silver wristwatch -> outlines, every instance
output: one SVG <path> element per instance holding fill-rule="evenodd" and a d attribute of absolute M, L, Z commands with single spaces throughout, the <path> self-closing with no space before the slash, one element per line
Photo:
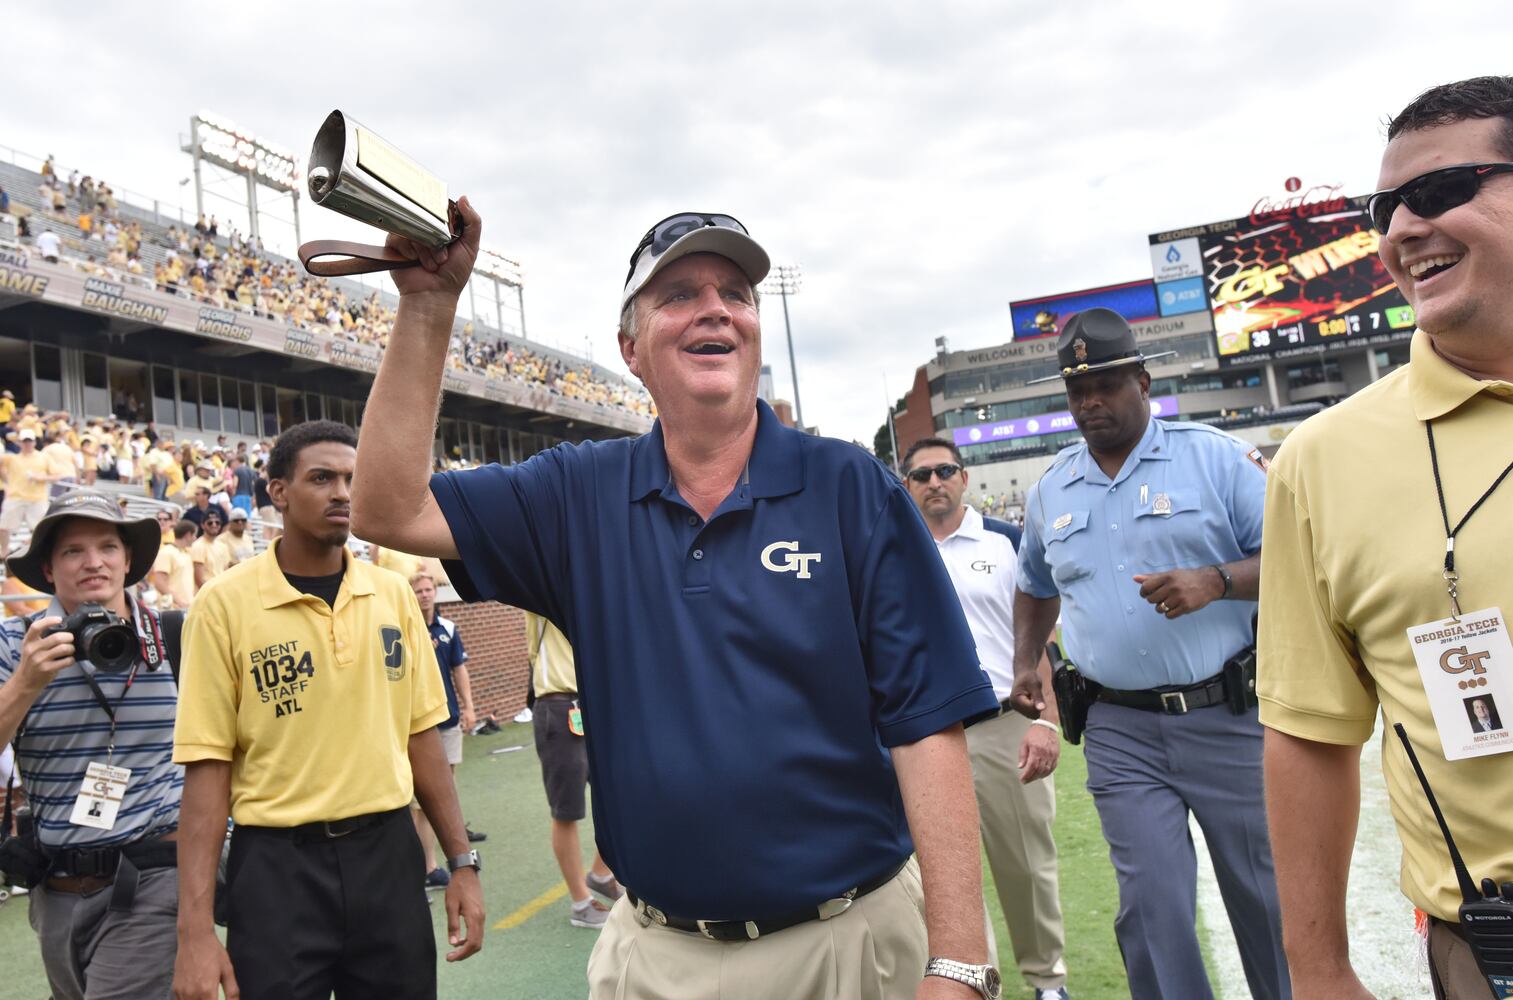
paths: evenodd
<path fill-rule="evenodd" d="M 1001 987 L 1001 980 L 998 970 L 992 965 L 973 965 L 937 957 L 930 957 L 925 970 L 925 976 L 936 976 L 960 982 L 977 990 L 980 995 L 988 1000 L 998 1000 L 1002 996 Z"/>

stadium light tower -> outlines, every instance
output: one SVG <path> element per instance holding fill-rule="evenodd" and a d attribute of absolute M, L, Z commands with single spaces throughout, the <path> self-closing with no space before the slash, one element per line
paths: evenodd
<path fill-rule="evenodd" d="M 784 322 L 793 383 L 795 418 L 800 430 L 804 430 L 808 427 L 803 420 L 795 355 L 787 300 L 789 296 L 797 293 L 800 289 L 802 281 L 801 269 L 797 264 L 789 265 L 776 266 L 769 275 L 762 287 L 765 292 L 778 294 L 782 298 Z"/>

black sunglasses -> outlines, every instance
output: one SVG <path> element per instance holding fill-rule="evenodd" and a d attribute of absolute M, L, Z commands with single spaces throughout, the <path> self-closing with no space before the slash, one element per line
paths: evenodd
<path fill-rule="evenodd" d="M 632 253 L 626 280 L 628 285 L 635 272 L 638 261 L 644 252 L 650 251 L 652 257 L 658 257 L 680 238 L 690 232 L 707 227 L 728 228 L 749 236 L 749 232 L 743 224 L 733 217 L 719 214 L 679 213 L 658 222 L 645 234 Z"/>
<path fill-rule="evenodd" d="M 907 473 L 907 479 L 922 485 L 929 483 L 932 474 L 939 478 L 942 482 L 948 481 L 961 470 L 961 466 L 949 463 L 943 463 L 933 466 L 928 466 L 914 469 Z"/>
<path fill-rule="evenodd" d="M 1464 164 L 1437 169 L 1414 178 L 1395 188 L 1376 192 L 1368 197 L 1367 212 L 1375 229 L 1383 235 L 1387 234 L 1393 216 L 1399 205 L 1405 205 L 1420 218 L 1434 218 L 1473 199 L 1486 179 L 1496 174 L 1513 172 L 1513 163 L 1496 163 Z"/>

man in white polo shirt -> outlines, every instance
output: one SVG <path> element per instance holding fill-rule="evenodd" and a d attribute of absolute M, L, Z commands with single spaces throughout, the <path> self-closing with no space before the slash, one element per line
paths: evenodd
<path fill-rule="evenodd" d="M 1059 756 L 1058 712 L 1051 691 L 1049 663 L 1042 661 L 1042 683 L 1048 706 L 1034 722 L 1006 707 L 998 717 L 969 727 L 967 735 L 983 841 L 1020 972 L 1039 1000 L 1067 1000 L 1064 931 L 1058 892 L 1057 854 L 1052 832 L 1056 801 L 1051 776 Z M 908 488 L 937 544 L 974 637 L 981 665 L 1005 706 L 1013 684 L 1013 596 L 1015 592 L 1019 530 L 1008 523 L 983 516 L 962 501 L 969 478 L 956 446 L 944 438 L 928 438 L 915 442 L 904 456 L 903 467 Z"/>

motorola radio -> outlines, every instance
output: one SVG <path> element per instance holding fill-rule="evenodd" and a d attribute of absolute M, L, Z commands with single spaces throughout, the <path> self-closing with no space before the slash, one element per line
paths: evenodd
<path fill-rule="evenodd" d="M 1460 935 L 1469 947 L 1496 998 L 1503 1000 L 1513 997 L 1513 881 L 1503 882 L 1500 888 L 1492 878 L 1482 878 L 1480 891 L 1470 875 L 1415 752 L 1402 724 L 1396 723 L 1392 726 L 1403 745 L 1444 837 L 1464 901 L 1459 909 Z"/>

